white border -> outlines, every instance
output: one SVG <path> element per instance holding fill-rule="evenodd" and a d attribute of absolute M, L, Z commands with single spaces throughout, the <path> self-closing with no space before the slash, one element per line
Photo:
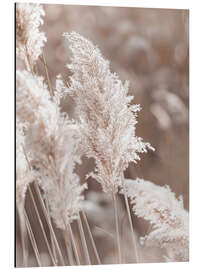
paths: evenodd
<path fill-rule="evenodd" d="M 202 17 L 203 17 L 201 1 L 180 1 L 174 0 L 166 1 L 143 0 L 138 1 L 134 0 L 110 1 L 93 0 L 51 1 L 38 1 L 31 1 L 34 2 L 56 4 L 80 4 L 95 5 L 118 6 L 130 6 L 141 7 L 190 9 L 190 202 L 190 213 L 191 259 L 189 263 L 148 264 L 130 265 L 117 265 L 87 266 L 77 267 L 78 270 L 83 269 L 136 269 L 172 269 L 203 269 L 203 253 L 202 249 L 203 243 L 203 213 L 202 209 L 203 203 L 203 182 L 201 168 L 203 159 L 202 158 L 203 123 L 202 118 L 203 114 L 202 110 L 203 106 L 203 89 L 202 84 L 203 70 L 202 66 L 203 58 Z M 14 90 L 14 66 L 13 62 L 14 56 L 14 47 L 13 49 L 14 39 L 13 35 L 14 27 L 14 22 L 13 18 L 14 10 L 14 0 L 1 1 L 1 24 L 1 45 L 0 56 L 1 76 L 0 121 L 1 125 L 0 154 L 1 174 L 0 215 L 1 219 L 0 224 L 0 263 L 1 269 L 13 269 L 14 257 L 13 253 L 14 247 L 14 200 L 13 196 L 14 192 L 13 184 L 14 170 L 14 157 L 13 153 L 14 145 Z M 52 266 L 45 269 L 53 270 Z M 27 1 L 18 1 L 21 2 L 29 2 Z M 58 267 L 54 269 L 62 269 Z M 69 266 L 68 269 L 73 269 Z"/>
<path fill-rule="evenodd" d="M 16 2 L 32 2 L 50 4 L 59 4 L 86 5 L 107 6 L 114 6 L 127 7 L 125 6 L 132 7 L 136 7 L 155 8 L 159 8 L 184 9 L 188 9 L 190 5 L 191 1 L 187 0 L 181 1 L 173 0 L 169 1 L 151 0 L 104 0 L 64 0 L 57 1 L 53 0 L 44 0 L 42 1 L 38 0 L 28 1 L 24 0 L 20 0 Z"/>

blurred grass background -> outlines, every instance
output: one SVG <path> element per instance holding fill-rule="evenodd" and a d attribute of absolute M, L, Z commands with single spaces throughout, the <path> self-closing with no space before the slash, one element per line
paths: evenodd
<path fill-rule="evenodd" d="M 138 119 L 137 134 L 153 145 L 157 151 L 142 156 L 142 160 L 136 165 L 130 166 L 125 175 L 129 178 L 142 177 L 161 185 L 168 184 L 178 195 L 183 194 L 185 206 L 188 210 L 189 200 L 189 186 L 188 171 L 189 147 L 188 143 L 189 135 L 189 119 L 188 115 L 189 109 L 189 40 L 188 26 L 189 22 L 189 10 L 183 10 L 135 8 L 59 5 L 44 5 L 46 14 L 43 29 L 46 33 L 48 41 L 46 47 L 46 58 L 53 86 L 55 85 L 55 76 L 61 72 L 66 79 L 69 74 L 65 66 L 70 60 L 70 54 L 62 37 L 63 32 L 76 31 L 88 38 L 100 48 L 105 58 L 110 60 L 112 71 L 118 73 L 121 79 L 130 81 L 130 94 L 135 96 L 134 102 L 141 104 L 143 109 L 140 113 Z M 63 109 L 72 113 L 74 108 L 73 101 L 69 97 L 63 104 Z M 84 172 L 88 171 L 87 164 L 85 164 Z M 89 167 L 93 166 L 90 161 Z"/>

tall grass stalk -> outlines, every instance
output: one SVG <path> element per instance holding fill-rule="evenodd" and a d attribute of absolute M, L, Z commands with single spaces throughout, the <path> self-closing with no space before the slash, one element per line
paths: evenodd
<path fill-rule="evenodd" d="M 82 216 L 84 220 L 89 236 L 91 242 L 95 255 L 96 259 L 99 265 L 100 263 L 101 265 L 101 261 L 96 247 L 94 239 L 92 235 L 91 230 L 89 226 L 89 224 L 85 213 L 82 209 L 81 214 L 82 212 Z"/>
<path fill-rule="evenodd" d="M 51 97 L 52 97 L 54 96 L 54 92 L 52 87 L 50 78 L 48 70 L 48 68 L 44 52 L 44 50 L 42 50 L 42 58 L 41 58 L 44 65 L 46 74 L 47 80 L 48 85 Z"/>
<path fill-rule="evenodd" d="M 57 240 L 54 233 L 53 226 L 52 228 L 50 217 L 48 213 L 44 204 L 44 202 L 41 196 L 41 193 L 39 189 L 38 185 L 35 180 L 34 183 L 34 187 L 38 197 L 38 199 L 42 208 L 43 212 L 44 215 L 48 224 L 52 238 L 54 237 L 56 245 L 58 246 L 58 250 L 62 265 L 65 265 L 63 259 Z M 50 249 L 50 246 L 47 239 L 46 234 L 44 230 L 38 210 L 30 187 L 28 184 L 28 189 L 32 200 L 34 205 L 35 210 L 38 217 L 43 234 L 45 241 L 47 245 L 50 256 L 54 265 L 57 265 L 57 261 L 53 258 L 53 255 Z M 24 154 L 28 164 L 28 166 L 31 172 L 31 167 L 30 162 L 28 158 L 27 154 L 24 148 L 23 146 L 23 148 Z"/>
<path fill-rule="evenodd" d="M 56 252 L 56 249 L 53 237 L 51 232 L 49 228 L 49 232 L 51 241 L 51 246 L 53 254 L 54 259 L 56 263 L 57 264 L 58 264 L 58 260 Z M 50 219 L 50 214 L 48 204 L 46 197 L 45 198 L 45 203 L 49 219 Z"/>
<path fill-rule="evenodd" d="M 94 227 L 100 231 L 105 234 L 112 239 L 114 239 L 113 233 L 112 235 L 110 232 L 109 232 L 100 227 L 96 226 Z"/>
<path fill-rule="evenodd" d="M 85 255 L 86 263 L 89 265 L 91 265 L 91 262 L 89 253 L 85 237 L 83 228 L 80 216 L 77 220 L 79 230 L 82 243 L 83 251 Z"/>
<path fill-rule="evenodd" d="M 44 227 L 42 223 L 42 221 L 37 207 L 33 194 L 30 186 L 28 186 L 28 190 L 32 201 L 35 209 L 35 211 L 37 215 L 38 220 L 40 224 L 41 229 L 43 234 L 43 236 L 45 240 L 49 254 L 51 259 L 54 266 L 57 266 L 57 264 L 53 256 L 53 254 L 48 240 L 45 232 Z"/>
<path fill-rule="evenodd" d="M 68 261 L 71 266 L 75 265 L 73 256 L 72 247 L 69 234 L 68 234 L 67 230 L 63 230 L 64 239 L 66 247 L 67 253 Z"/>
<path fill-rule="evenodd" d="M 20 224 L 20 233 L 22 249 L 23 262 L 23 266 L 26 267 L 27 265 L 28 258 L 27 245 L 27 231 L 25 222 L 25 218 L 23 212 L 23 207 L 17 207 L 18 212 L 19 216 Z"/>
<path fill-rule="evenodd" d="M 42 208 L 42 210 L 48 225 L 54 241 L 56 248 L 60 261 L 61 265 L 65 265 L 61 250 L 60 249 L 55 233 L 53 229 L 53 228 L 50 217 L 49 218 L 43 199 L 38 185 L 35 181 L 34 183 L 34 187 L 38 197 L 40 204 Z"/>
<path fill-rule="evenodd" d="M 122 262 L 121 246 L 120 239 L 119 227 L 118 212 L 117 199 L 115 194 L 112 195 L 113 199 L 113 203 L 114 209 L 115 218 L 116 234 L 117 245 L 118 251 L 118 261 L 120 265 Z"/>
<path fill-rule="evenodd" d="M 31 226 L 27 215 L 25 210 L 24 209 L 24 214 L 26 225 L 30 239 L 32 245 L 36 258 L 37 262 L 39 267 L 43 266 L 42 265 L 40 258 L 39 252 L 36 242 Z"/>
<path fill-rule="evenodd" d="M 128 216 L 128 220 L 129 220 L 130 227 L 132 238 L 134 250 L 135 253 L 136 263 L 139 263 L 139 259 L 138 248 L 136 242 L 135 235 L 133 227 L 132 219 L 131 215 L 130 210 L 128 199 L 126 194 L 124 194 L 126 208 Z"/>
<path fill-rule="evenodd" d="M 70 235 L 71 240 L 73 247 L 73 249 L 77 265 L 78 265 L 82 264 L 80 262 L 79 255 L 77 247 L 75 240 L 75 238 L 70 224 L 68 224 L 70 223 L 66 224 L 66 228 L 67 230 Z"/>

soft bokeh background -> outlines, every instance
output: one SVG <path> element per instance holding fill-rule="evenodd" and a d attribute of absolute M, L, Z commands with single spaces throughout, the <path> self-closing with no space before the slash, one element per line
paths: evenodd
<path fill-rule="evenodd" d="M 42 29 L 46 34 L 48 40 L 45 49 L 45 55 L 53 88 L 54 88 L 56 75 L 60 73 L 68 80 L 69 72 L 65 66 L 70 60 L 70 54 L 62 37 L 63 32 L 76 31 L 89 39 L 100 48 L 105 58 L 110 60 L 112 71 L 118 73 L 121 79 L 130 81 L 130 94 L 135 96 L 134 102 L 140 104 L 143 109 L 139 114 L 136 132 L 140 136 L 153 145 L 157 151 L 143 154 L 141 161 L 137 165 L 131 164 L 125 173 L 125 177 L 133 179 L 140 177 L 160 185 L 168 184 L 177 195 L 183 195 L 185 207 L 188 211 L 189 203 L 189 79 L 189 32 L 188 28 L 189 20 L 189 11 L 183 10 L 106 7 L 62 5 L 44 5 L 46 14 Z M 86 207 L 89 220 L 103 263 L 114 263 L 114 245 L 112 239 L 115 231 L 111 198 L 103 194 L 100 187 L 94 180 L 89 179 L 89 188 L 85 195 L 88 200 Z M 122 225 L 123 246 L 127 253 L 125 254 L 126 262 L 133 262 L 133 256 L 129 250 L 130 234 L 126 228 L 128 224 L 122 199 L 120 197 L 120 217 Z M 145 249 L 142 253 L 142 262 L 155 262 L 163 261 L 161 250 Z M 94 161 L 83 159 L 83 165 L 77 168 L 82 180 L 84 180 L 85 176 L 94 166 Z M 134 222 L 138 235 L 144 235 L 148 229 L 148 225 L 134 218 Z M 63 109 L 74 118 L 74 104 L 71 98 L 63 101 Z M 38 73 L 44 74 L 43 65 L 38 64 Z"/>

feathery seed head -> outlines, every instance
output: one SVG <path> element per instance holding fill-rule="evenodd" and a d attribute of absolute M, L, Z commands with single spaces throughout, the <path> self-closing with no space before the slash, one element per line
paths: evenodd
<path fill-rule="evenodd" d="M 81 151 L 89 157 L 93 157 L 96 162 L 96 172 L 89 174 L 102 184 L 103 191 L 116 193 L 121 182 L 123 172 L 128 166 L 129 162 L 135 162 L 140 159 L 138 153 L 146 152 L 148 148 L 154 149 L 149 144 L 142 141 L 142 139 L 135 136 L 136 114 L 140 109 L 140 105 L 130 105 L 132 97 L 127 95 L 128 91 L 128 83 L 123 83 L 119 80 L 118 76 L 110 71 L 109 62 L 103 58 L 98 48 L 78 33 L 73 32 L 69 34 L 64 32 L 64 36 L 68 43 L 72 53 L 71 64 L 67 66 L 73 73 L 70 79 L 71 83 L 68 91 L 75 99 L 77 112 L 80 119 L 80 131 L 83 138 Z"/>
<path fill-rule="evenodd" d="M 81 204 L 83 199 L 82 193 L 87 185 L 80 185 L 79 177 L 74 173 L 75 163 L 80 161 L 77 151 L 78 139 L 78 127 L 74 122 L 69 120 L 68 115 L 60 111 L 58 99 L 52 99 L 42 78 L 37 76 L 33 76 L 30 72 L 24 71 L 17 71 L 17 88 L 16 109 L 18 117 L 22 122 L 27 124 L 25 143 L 25 148 L 29 150 L 30 154 L 30 162 L 35 170 L 40 184 L 44 192 L 49 204 L 51 215 L 58 227 L 64 229 L 66 224 L 76 218 L 81 208 Z"/>
<path fill-rule="evenodd" d="M 176 260 L 187 261 L 189 256 L 188 252 L 189 248 L 189 225 L 188 212 L 184 210 L 182 198 L 177 199 L 175 195 L 168 186 L 161 187 L 143 179 L 138 179 L 136 180 L 125 180 L 123 188 L 121 192 L 130 198 L 133 205 L 134 214 L 150 222 L 152 225 L 153 230 L 147 235 L 141 238 L 141 243 L 150 246 L 160 246 L 168 251 L 168 257 L 172 260 Z"/>
<path fill-rule="evenodd" d="M 29 127 L 27 131 L 26 144 L 31 144 L 27 149 L 31 149 L 30 153 L 36 153 L 36 155 L 50 154 L 52 151 L 50 147 L 53 139 L 53 133 L 55 130 L 57 122 L 57 118 L 59 114 L 59 110 L 52 101 L 46 85 L 43 81 L 43 77 L 33 76 L 29 71 L 16 71 L 16 112 L 20 120 L 25 123 L 29 124 Z"/>
<path fill-rule="evenodd" d="M 25 156 L 24 149 L 25 137 L 24 133 L 25 125 L 21 123 L 17 116 L 16 121 L 16 200 L 17 206 L 21 208 L 24 206 L 25 196 L 27 189 L 28 184 L 32 182 L 34 179 L 34 173 L 29 167 Z"/>
<path fill-rule="evenodd" d="M 26 64 L 28 70 L 32 69 L 41 53 L 45 43 L 47 39 L 46 38 L 45 33 L 39 31 L 39 27 L 44 23 L 42 18 L 45 14 L 43 7 L 41 5 L 34 3 L 16 3 L 16 40 L 17 54 Z"/>

